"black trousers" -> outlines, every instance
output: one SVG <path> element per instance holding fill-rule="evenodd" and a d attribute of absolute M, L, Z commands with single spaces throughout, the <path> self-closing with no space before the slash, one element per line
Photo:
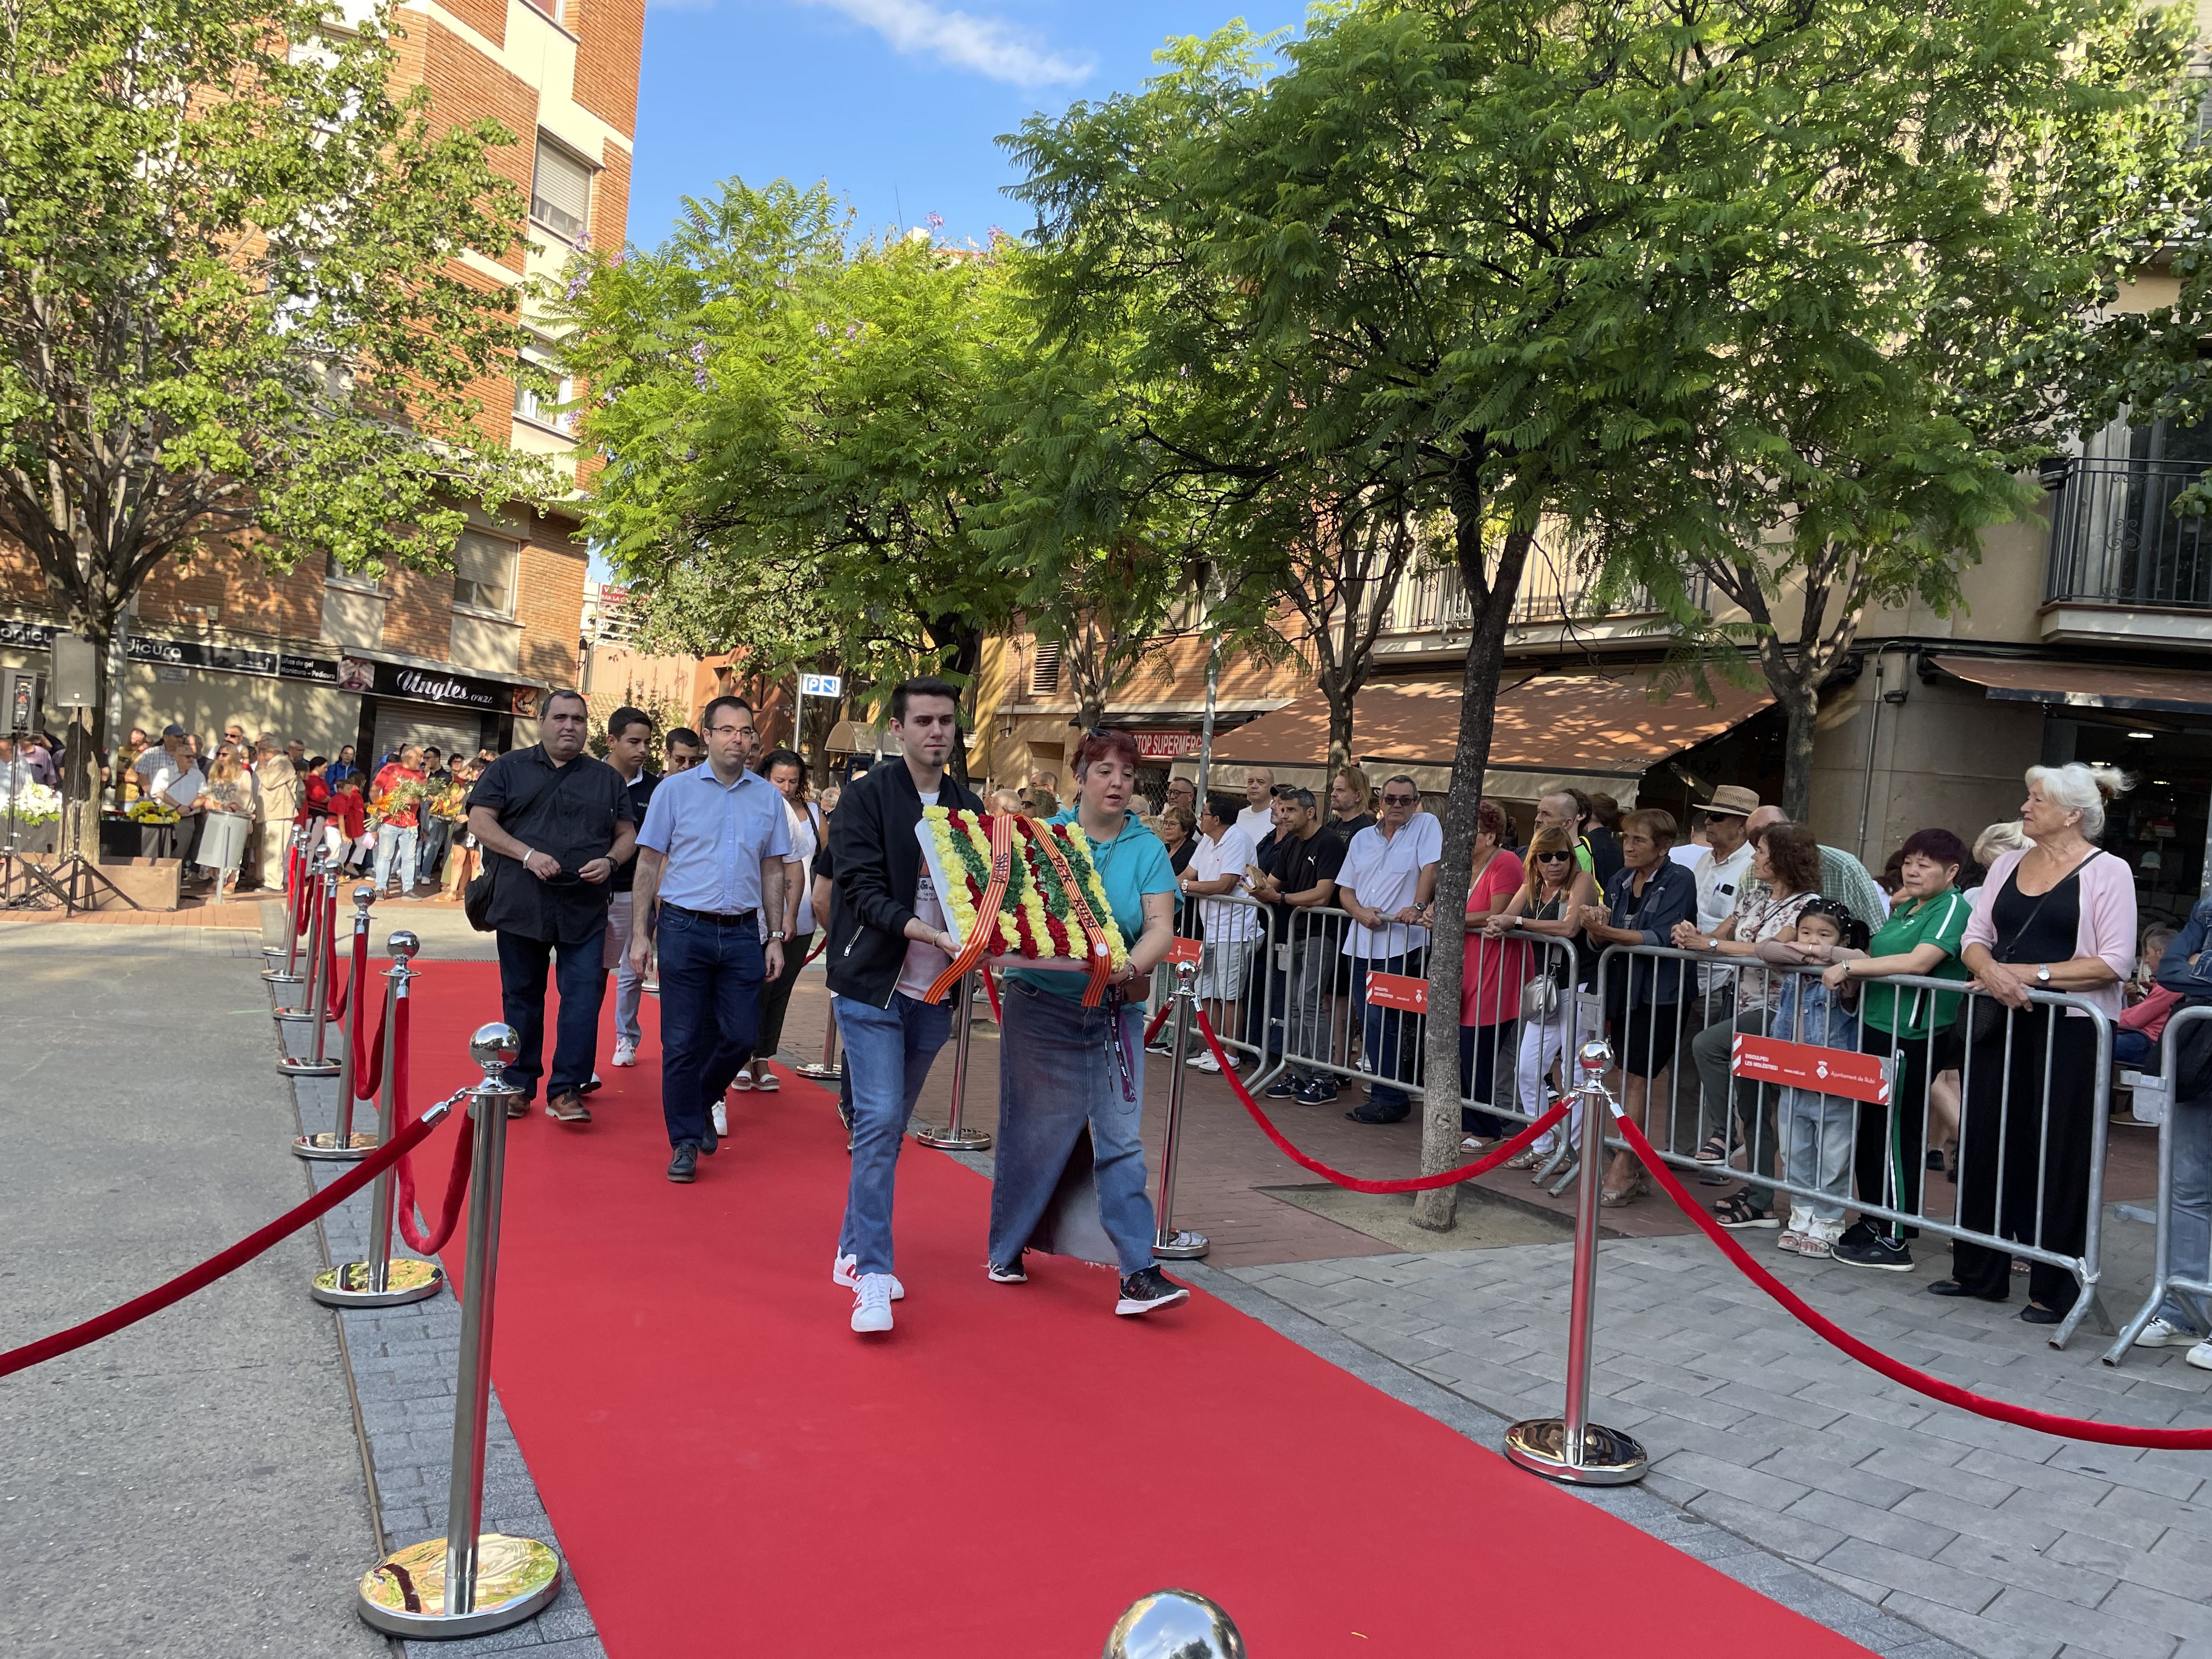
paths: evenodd
<path fill-rule="evenodd" d="M 805 962 L 814 936 L 811 932 L 797 934 L 784 943 L 782 972 L 764 983 L 762 990 L 758 1028 L 754 1054 L 761 1059 L 772 1059 L 778 1050 L 789 1000 Z"/>
<path fill-rule="evenodd" d="M 1859 1103 L 1854 1152 L 1856 1192 L 1861 1200 L 1915 1213 L 1924 1213 L 1924 1141 L 1932 1037 L 1903 1037 L 1863 1024 L 1861 1051 L 1893 1060 L 1891 1104 Z M 1910 1230 L 1895 1222 L 1869 1221 L 1881 1236 L 1901 1240 Z"/>
<path fill-rule="evenodd" d="M 2063 1010 L 2037 1006 L 2012 1013 L 2008 1029 L 2000 1021 L 1987 1036 L 1969 1039 L 1961 1131 L 1959 1218 L 1963 1227 L 2078 1256 L 2086 1238 L 2090 1157 L 2096 1096 L 2094 1027 L 2089 1018 L 2067 1018 Z M 2010 1287 L 2011 1253 L 1957 1240 L 1953 1247 L 1954 1278 L 1970 1293 L 1991 1300 L 2007 1300 Z M 2079 1293 L 2079 1281 L 2068 1269 L 2036 1261 L 2030 1264 L 2031 1298 L 2051 1309 L 2069 1309 Z"/>

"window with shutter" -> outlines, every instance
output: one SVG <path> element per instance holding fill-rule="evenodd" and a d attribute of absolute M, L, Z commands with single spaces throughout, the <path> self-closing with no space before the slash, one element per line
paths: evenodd
<path fill-rule="evenodd" d="M 477 530 L 463 530 L 455 550 L 455 604 L 504 616 L 513 615 L 514 575 L 519 550 L 517 544 Z"/>
<path fill-rule="evenodd" d="M 585 232 L 588 221 L 592 167 L 540 135 L 537 143 L 531 209 L 532 217 L 565 240 L 574 241 Z"/>
<path fill-rule="evenodd" d="M 1030 695 L 1034 697 L 1054 697 L 1058 693 L 1060 676 L 1060 643 L 1056 641 L 1040 641 L 1036 646 L 1030 678 Z"/>
<path fill-rule="evenodd" d="M 529 384 L 519 372 L 515 382 L 514 413 L 519 417 L 566 434 L 571 430 L 573 412 L 562 407 L 574 399 L 573 378 L 560 373 L 550 348 L 541 343 L 525 343 L 520 356 L 553 378 L 550 389 Z"/>

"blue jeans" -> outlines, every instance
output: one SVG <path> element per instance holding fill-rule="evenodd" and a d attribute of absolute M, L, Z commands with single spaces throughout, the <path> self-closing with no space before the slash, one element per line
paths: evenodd
<path fill-rule="evenodd" d="M 844 1073 L 850 1087 L 853 1146 L 847 1207 L 837 1255 L 855 1256 L 858 1273 L 891 1273 L 894 1270 L 892 1220 L 896 1166 L 913 1108 L 938 1053 L 950 1036 L 953 1014 L 951 999 L 933 1006 L 896 992 L 889 1009 L 842 996 L 833 997 L 833 1012 L 845 1053 Z"/>
<path fill-rule="evenodd" d="M 525 1101 L 533 1099 L 544 1071 L 542 1058 L 549 959 L 555 963 L 553 972 L 560 1001 L 549 1097 L 579 1089 L 591 1079 L 604 988 L 603 935 L 596 933 L 585 942 L 557 945 L 502 931 L 495 934 L 501 971 L 503 1017 L 519 1035 L 518 1058 L 505 1075 L 520 1088 Z"/>
<path fill-rule="evenodd" d="M 1353 998 L 1364 1009 L 1363 1048 L 1376 1078 L 1370 1100 L 1376 1108 L 1410 1109 L 1411 1100 L 1404 1090 L 1387 1085 L 1384 1079 L 1419 1084 L 1420 1078 L 1420 1017 L 1396 1008 L 1369 1005 L 1364 995 L 1368 975 L 1381 973 L 1419 978 L 1424 975 L 1424 952 L 1413 951 L 1395 957 L 1353 959 Z"/>
<path fill-rule="evenodd" d="M 2142 1031 L 2127 1029 L 2115 1029 L 2112 1040 L 2112 1055 L 2115 1066 L 2155 1074 L 2160 1071 L 2160 1045 Z"/>
<path fill-rule="evenodd" d="M 1010 976 L 1005 982 L 1000 1049 L 1000 1114 L 989 1229 L 989 1255 L 994 1263 L 1014 1263 L 1041 1222 L 1083 1130 L 1091 1132 L 1099 1216 L 1125 1277 L 1152 1266 L 1157 1222 L 1149 1200 L 1141 1136 L 1143 1079 L 1142 1024 L 1134 1006 L 1121 1011 L 1136 1100 L 1124 1099 L 1115 1050 L 1114 1018 L 1106 1007 L 1084 1008 L 1078 999 L 1041 991 Z"/>
<path fill-rule="evenodd" d="M 449 845 L 453 830 L 452 822 L 428 817 L 419 830 L 419 856 L 415 866 L 416 884 L 427 885 L 435 878 L 439 865 Z"/>
<path fill-rule="evenodd" d="M 2171 1138 L 2172 1152 L 2168 1272 L 2192 1279 L 2208 1274 L 2208 1252 L 2212 1252 L 2212 1099 L 2172 1102 L 2165 1133 Z M 2212 1313 L 2204 1298 L 2193 1293 L 2169 1291 L 2157 1311 L 2172 1323 L 2202 1334 L 2212 1330 Z"/>
<path fill-rule="evenodd" d="M 754 1052 L 764 965 L 757 921 L 749 915 L 743 921 L 717 922 L 664 903 L 659 908 L 656 939 L 659 966 L 664 1115 L 671 1146 L 704 1142 L 708 1112 Z"/>
<path fill-rule="evenodd" d="M 373 881 L 378 896 L 383 895 L 396 860 L 404 890 L 412 890 L 417 873 L 417 829 L 386 823 L 377 827 Z"/>

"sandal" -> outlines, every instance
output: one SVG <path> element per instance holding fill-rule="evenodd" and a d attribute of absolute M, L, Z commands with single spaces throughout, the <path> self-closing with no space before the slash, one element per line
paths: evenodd
<path fill-rule="evenodd" d="M 1802 1257 L 1810 1259 L 1828 1258 L 1832 1256 L 1835 1240 L 1816 1234 L 1807 1234 L 1796 1252 Z"/>
<path fill-rule="evenodd" d="M 753 1080 L 748 1072 L 739 1070 L 729 1088 L 733 1092 L 745 1092 L 751 1091 L 755 1086 Z"/>
<path fill-rule="evenodd" d="M 1695 1162 L 1706 1164 L 1724 1164 L 1743 1149 L 1740 1140 L 1731 1145 L 1717 1133 L 1709 1138 L 1693 1156 Z"/>
<path fill-rule="evenodd" d="M 1462 1152 L 1481 1154 L 1489 1151 L 1495 1142 L 1475 1135 L 1470 1134 L 1463 1137 L 1460 1145 Z"/>
<path fill-rule="evenodd" d="M 1733 1230 L 1776 1228 L 1781 1224 L 1768 1212 L 1756 1208 L 1748 1199 L 1747 1192 L 1739 1191 L 1715 1206 L 1712 1212 L 1723 1226 Z"/>
<path fill-rule="evenodd" d="M 1787 1229 L 1781 1232 L 1776 1242 L 1776 1248 L 1780 1250 L 1794 1254 L 1800 1253 L 1808 1241 L 1808 1236 L 1793 1229 Z"/>
<path fill-rule="evenodd" d="M 1646 1186 L 1644 1174 L 1639 1170 L 1626 1188 L 1618 1189 L 1601 1186 L 1599 1199 L 1601 1207 L 1624 1207 L 1645 1193 Z"/>
<path fill-rule="evenodd" d="M 1524 1149 L 1505 1162 L 1502 1167 L 1508 1170 L 1526 1170 L 1534 1168 L 1546 1156 L 1534 1148 Z"/>
<path fill-rule="evenodd" d="M 781 1080 L 774 1072 L 763 1073 L 755 1082 L 754 1088 L 757 1092 L 781 1092 Z"/>

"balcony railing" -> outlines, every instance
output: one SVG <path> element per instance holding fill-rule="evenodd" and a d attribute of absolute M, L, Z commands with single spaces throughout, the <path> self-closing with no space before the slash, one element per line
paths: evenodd
<path fill-rule="evenodd" d="M 1609 605 L 1601 603 L 1591 587 L 1563 586 L 1547 571 L 1531 571 L 1515 604 L 1511 621 L 1516 626 L 1594 624 L 1608 620 L 1658 616 L 1660 607 L 1640 588 L 1620 596 Z M 1471 614 L 1459 572 L 1447 567 L 1414 573 L 1403 580 L 1392 597 L 1382 628 L 1386 634 L 1462 629 L 1471 626 Z M 1700 609 L 1710 609 L 1706 582 L 1698 577 L 1691 585 L 1691 598 Z"/>
<path fill-rule="evenodd" d="M 2212 609 L 2212 522 L 2201 513 L 2175 512 L 2177 500 L 2205 474 L 2203 465 L 2173 462 L 2077 459 L 2068 465 L 2052 502 L 2051 544 L 2045 601 L 2073 600 L 2164 607 Z"/>

